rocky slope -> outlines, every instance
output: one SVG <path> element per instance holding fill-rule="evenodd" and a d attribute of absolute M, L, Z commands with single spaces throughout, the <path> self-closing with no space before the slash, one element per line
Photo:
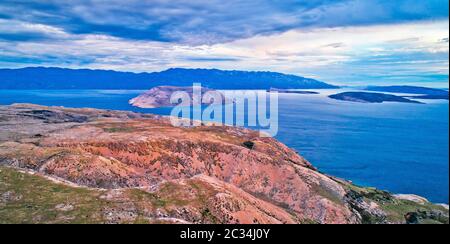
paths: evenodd
<path fill-rule="evenodd" d="M 0 186 L 0 223 L 7 223 L 181 223 L 405 223 L 448 223 L 448 209 L 426 202 L 416 202 L 402 198 L 397 198 L 386 192 L 354 186 L 348 182 L 322 174 L 295 152 L 274 139 L 258 137 L 258 132 L 243 129 L 223 126 L 186 128 L 173 127 L 167 118 L 128 112 L 108 111 L 89 109 L 71 109 L 30 105 L 0 106 Z"/>

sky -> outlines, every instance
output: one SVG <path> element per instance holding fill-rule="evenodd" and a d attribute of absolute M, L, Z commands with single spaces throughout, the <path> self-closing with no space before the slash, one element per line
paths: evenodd
<path fill-rule="evenodd" d="M 339 85 L 352 85 L 407 84 L 449 88 L 449 0 L 441 0 L 232 0 L 73 0 L 69 1 L 51 0 L 0 0 L 0 68 L 17 68 L 35 66 L 99 69 L 140 72 L 159 71 L 174 67 L 189 68 L 215 68 L 233 70 L 274 71 L 304 76 Z"/>

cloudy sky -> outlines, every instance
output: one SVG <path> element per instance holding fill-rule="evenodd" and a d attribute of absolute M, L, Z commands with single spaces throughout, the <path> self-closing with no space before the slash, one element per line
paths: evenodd
<path fill-rule="evenodd" d="M 440 87 L 448 87 L 449 67 L 449 0 L 238 0 L 73 0 L 69 1 L 53 0 L 0 0 L 0 68 L 14 68 L 32 66 L 51 66 L 77 68 L 110 69 L 128 71 L 158 71 L 173 67 L 279 71 L 320 79 L 335 84 L 417 84 Z"/>

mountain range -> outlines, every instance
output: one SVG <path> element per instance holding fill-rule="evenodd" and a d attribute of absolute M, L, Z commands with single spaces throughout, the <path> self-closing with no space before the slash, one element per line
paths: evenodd
<path fill-rule="evenodd" d="M 201 83 L 202 86 L 214 89 L 268 89 L 272 88 L 289 89 L 308 89 L 335 88 L 335 86 L 316 80 L 299 76 L 272 72 L 227 71 L 215 69 L 189 69 L 175 68 L 166 70 L 161 72 L 143 73 L 122 72 L 107 70 L 71 69 L 56 68 L 30 67 L 31 68 L 13 69 L 0 69 L 0 89 L 147 89 L 158 86 L 192 86 L 193 83 Z"/>

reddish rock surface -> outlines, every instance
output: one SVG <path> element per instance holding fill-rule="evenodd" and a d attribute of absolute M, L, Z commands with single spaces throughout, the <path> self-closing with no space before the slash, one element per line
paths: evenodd
<path fill-rule="evenodd" d="M 320 173 L 307 161 L 295 152 L 273 138 L 260 138 L 258 132 L 239 128 L 220 126 L 207 126 L 188 128 L 172 127 L 168 118 L 152 115 L 146 115 L 127 112 L 106 111 L 90 109 L 68 109 L 56 107 L 43 107 L 31 105 L 16 105 L 8 107 L 0 107 L 0 127 L 3 131 L 0 135 L 0 164 L 29 169 L 53 177 L 57 177 L 82 186 L 115 190 L 134 188 L 146 189 L 150 192 L 155 191 L 168 182 L 175 186 L 170 194 L 181 196 L 188 202 L 193 198 L 198 198 L 198 192 L 194 194 L 193 187 L 189 182 L 196 182 L 208 193 L 202 202 L 218 223 L 361 223 L 361 217 L 348 199 L 346 183 Z M 186 213 L 164 216 L 190 222 L 202 222 L 199 215 L 204 206 L 197 205 L 193 202 L 191 206 L 175 210 Z M 254 142 L 251 150 L 244 142 Z"/>

